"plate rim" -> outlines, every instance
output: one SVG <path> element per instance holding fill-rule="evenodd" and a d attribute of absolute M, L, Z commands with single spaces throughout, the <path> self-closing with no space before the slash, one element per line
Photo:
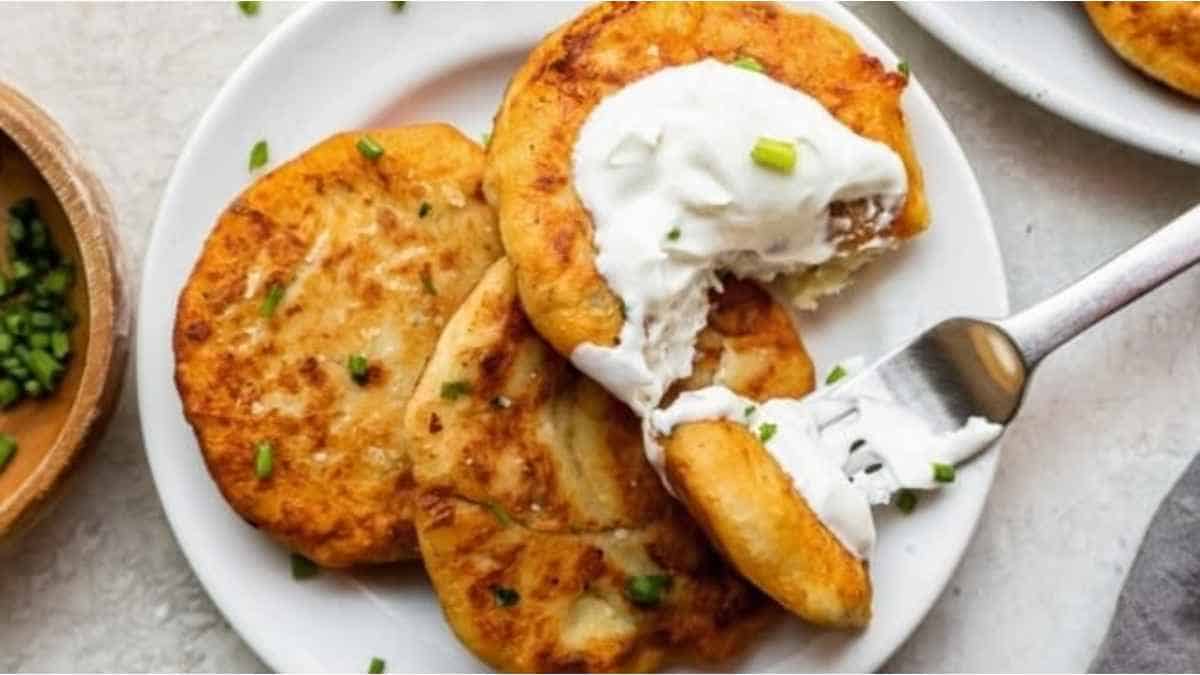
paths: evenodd
<path fill-rule="evenodd" d="M 1200 142 L 1193 146 L 1125 120 L 1121 115 L 1111 114 L 1060 89 L 1032 70 L 1021 66 L 959 28 L 959 24 L 939 7 L 940 3 L 924 0 L 916 2 L 899 2 L 897 8 L 940 42 L 987 76 L 999 82 L 1023 98 L 1079 126 L 1114 140 L 1166 158 L 1200 166 Z"/>
<path fill-rule="evenodd" d="M 202 545 L 187 532 L 188 524 L 181 521 L 186 509 L 164 489 L 165 458 L 151 448 L 151 438 L 160 435 L 151 428 L 164 423 L 147 414 L 150 404 L 146 397 L 156 376 L 145 347 L 154 338 L 148 316 L 162 317 L 165 308 L 151 305 L 151 294 L 143 292 L 139 298 L 135 362 L 139 421 L 152 478 L 173 537 L 208 597 L 246 647 L 269 667 L 280 672 L 305 669 L 303 661 L 277 644 L 238 603 L 227 601 L 217 582 L 217 571 L 196 562 L 200 559 L 194 548 Z M 163 254 L 169 210 L 183 189 L 180 169 L 190 163 L 213 121 L 236 95 L 243 81 L 256 72 L 278 47 L 339 3 L 315 3 L 300 8 L 283 20 L 254 47 L 226 79 L 192 129 L 165 185 L 146 246 L 140 287 L 146 290 L 162 263 L 154 261 Z M 921 98 L 919 105 L 928 108 L 937 133 L 944 138 L 948 150 L 946 157 L 969 190 L 971 202 L 978 203 L 983 242 L 994 256 L 999 303 L 1005 313 L 1010 310 L 1009 286 L 990 208 L 964 150 L 938 105 L 914 77 L 910 82 L 909 95 Z M 869 671 L 876 671 L 889 660 L 911 637 L 944 592 L 974 538 L 992 490 L 1004 437 L 1000 438 L 982 459 L 986 487 L 976 507 L 969 514 L 971 525 L 963 545 L 946 558 L 951 562 L 942 578 L 937 579 L 937 593 L 931 593 L 922 607 L 905 618 L 903 637 L 868 661 Z M 867 50 L 899 61 L 887 42 L 864 20 L 835 2 L 820 0 L 813 2 L 786 2 L 782 4 L 804 6 L 863 31 L 876 43 Z M 174 305 L 167 309 L 173 319 Z"/>

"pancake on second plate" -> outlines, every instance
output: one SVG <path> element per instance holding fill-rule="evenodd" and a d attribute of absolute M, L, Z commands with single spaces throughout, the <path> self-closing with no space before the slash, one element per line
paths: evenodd
<path fill-rule="evenodd" d="M 446 321 L 501 251 L 494 215 L 480 196 L 483 149 L 448 125 L 429 125 L 335 135 L 265 176 L 238 197 L 220 217 L 180 297 L 175 326 L 176 379 L 186 417 L 194 429 L 209 470 L 227 501 L 242 517 L 277 540 L 322 565 L 334 567 L 391 561 L 418 555 L 412 516 L 413 479 L 401 429 L 402 411 Z M 365 134 L 383 150 L 380 157 L 356 147 Z"/>
<path fill-rule="evenodd" d="M 579 130 L 601 99 L 662 68 L 713 58 L 725 62 L 752 56 L 771 78 L 815 97 L 840 121 L 859 134 L 890 146 L 903 160 L 908 178 L 908 197 L 898 216 L 879 237 L 884 243 L 908 239 L 924 230 L 929 219 L 921 174 L 905 125 L 899 100 L 908 80 L 903 74 L 886 70 L 878 60 L 864 53 L 847 33 L 817 15 L 793 12 L 773 4 L 727 3 L 647 3 L 643 4 L 603 4 L 590 9 L 543 40 L 513 78 L 497 115 L 489 147 L 485 183 L 488 199 L 496 205 L 506 253 L 516 268 L 522 302 L 534 326 L 556 350 L 568 357 L 579 344 L 590 342 L 604 347 L 615 344 L 624 319 L 621 304 L 596 269 L 591 220 L 576 194 L 572 179 L 572 151 Z M 786 280 L 791 294 L 803 305 L 844 285 L 853 271 L 888 247 L 865 242 L 876 237 L 877 230 L 860 228 L 860 215 L 848 204 L 844 213 L 853 224 L 835 259 Z"/>
<path fill-rule="evenodd" d="M 1126 61 L 1151 77 L 1183 93 L 1200 99 L 1200 2 L 1085 2 L 1084 6 L 1092 22 L 1105 41 Z"/>
<path fill-rule="evenodd" d="M 644 455 L 639 422 L 630 410 L 556 354 L 534 331 L 521 310 L 511 265 L 506 259 L 495 264 L 447 326 L 406 411 L 405 426 L 420 492 L 416 519 L 423 558 L 453 631 L 490 666 L 507 670 L 650 670 L 672 652 L 713 660 L 730 656 L 761 628 L 769 603 L 714 553 L 690 517 L 668 493 Z M 701 340 L 695 386 L 712 377 L 751 396 L 800 396 L 813 388 L 812 367 L 783 310 L 752 285 L 731 281 Z"/>

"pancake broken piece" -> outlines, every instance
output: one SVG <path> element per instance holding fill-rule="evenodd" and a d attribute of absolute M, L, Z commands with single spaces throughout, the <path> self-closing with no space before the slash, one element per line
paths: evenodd
<path fill-rule="evenodd" d="M 403 409 L 444 325 L 501 250 L 493 212 L 480 196 L 483 149 L 448 125 L 429 125 L 368 132 L 383 155 L 356 148 L 366 132 L 343 133 L 329 138 L 260 179 L 232 202 L 220 217 L 180 297 L 175 324 L 176 381 L 186 417 L 196 433 L 207 467 L 227 501 L 242 517 L 288 547 L 327 567 L 410 559 L 419 553 L 411 514 L 415 486 L 401 428 Z"/>
<path fill-rule="evenodd" d="M 1189 96 L 1200 98 L 1200 2 L 1085 2 L 1084 6 L 1094 26 L 1109 46 L 1127 62 L 1149 76 Z"/>
<path fill-rule="evenodd" d="M 868 199 L 832 204 L 828 226 L 833 256 L 821 265 L 794 269 L 780 278 L 797 304 L 811 306 L 818 297 L 842 287 L 856 269 L 889 248 L 922 232 L 929 221 L 921 174 L 899 103 L 908 77 L 885 69 L 877 59 L 863 52 L 849 35 L 820 16 L 793 12 L 773 4 L 712 3 L 599 4 L 543 39 L 513 78 L 498 113 L 488 151 L 485 188 L 489 201 L 496 205 L 507 254 L 515 266 L 523 304 L 534 326 L 558 352 L 571 357 L 579 345 L 615 346 L 629 310 L 597 266 L 596 225 L 579 192 L 574 167 L 581 129 L 602 102 L 636 83 L 673 67 L 698 65 L 707 60 L 747 64 L 775 82 L 808 95 L 857 137 L 878 141 L 898 155 L 907 186 L 902 204 L 891 204 L 893 219 L 879 219 L 880 205 Z M 663 235 L 673 236 L 664 222 L 637 223 L 639 227 L 663 227 Z M 750 162 L 748 146 L 735 155 Z M 803 155 L 796 166 L 805 167 Z"/>
<path fill-rule="evenodd" d="M 420 493 L 416 520 L 423 559 L 452 629 L 471 650 L 494 668 L 519 671 L 642 671 L 654 669 L 671 653 L 718 661 L 738 651 L 768 618 L 770 604 L 722 561 L 678 502 L 670 497 L 644 455 L 639 421 L 630 410 L 554 352 L 534 331 L 521 310 L 511 264 L 497 261 L 447 326 L 406 412 L 405 427 Z M 783 312 L 760 289 L 735 281 L 714 304 L 712 327 L 702 337 L 695 384 L 707 384 L 705 373 L 752 396 L 801 396 L 813 387 L 811 364 Z"/>

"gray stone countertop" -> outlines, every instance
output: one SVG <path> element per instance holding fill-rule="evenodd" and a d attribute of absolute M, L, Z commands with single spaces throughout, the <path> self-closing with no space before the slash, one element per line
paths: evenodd
<path fill-rule="evenodd" d="M 900 671 L 1052 671 L 1085 669 L 1105 631 L 1118 591 L 1154 508 L 1200 446 L 1200 326 L 1200 272 L 1192 270 L 1054 355 L 1039 372 L 1022 415 L 1009 431 L 997 479 L 980 527 L 958 572 L 924 623 L 886 666 Z M 170 533 L 145 460 L 131 372 L 111 428 L 52 515 L 0 557 L 0 671 L 258 671 L 265 667 L 227 624 L 200 587 Z M 295 7 L 267 2 L 257 18 L 243 18 L 232 2 L 205 4 L 0 4 L 0 76 L 46 107 L 81 147 L 107 186 L 117 207 L 131 290 L 137 292 L 142 258 L 162 190 L 184 141 L 223 82 L 250 50 Z M 852 8 L 912 63 L 913 71 L 942 109 L 973 165 L 993 214 L 1015 309 L 1034 302 L 1150 232 L 1200 198 L 1200 169 L 1153 156 L 1075 127 L 1012 94 L 951 53 L 890 5 L 858 5 Z"/>

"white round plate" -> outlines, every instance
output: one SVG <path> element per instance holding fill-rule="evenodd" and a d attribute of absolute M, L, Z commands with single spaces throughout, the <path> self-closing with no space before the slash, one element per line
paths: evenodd
<path fill-rule="evenodd" d="M 1200 165 L 1200 102 L 1167 88 L 1126 64 L 1100 37 L 1078 2 L 966 2 L 932 3 L 898 3 L 899 8 L 955 52 L 1020 95 L 1084 127 L 1151 152 Z"/>
<path fill-rule="evenodd" d="M 302 583 L 291 579 L 287 553 L 233 514 L 209 478 L 174 385 L 171 335 L 177 296 L 219 212 L 248 182 L 246 160 L 249 148 L 260 138 L 268 139 L 274 161 L 294 156 L 330 133 L 351 128 L 423 120 L 447 120 L 473 135 L 486 131 L 509 76 L 540 37 L 578 12 L 580 5 L 551 3 L 489 5 L 413 3 L 397 14 L 386 3 L 338 4 L 304 8 L 273 33 L 230 78 L 186 145 L 167 188 L 150 243 L 145 269 L 137 346 L 139 401 L 145 441 L 154 479 L 176 537 L 203 585 L 232 625 L 266 662 L 278 670 L 363 672 L 372 656 L 385 658 L 390 670 L 433 672 L 471 671 L 484 668 L 452 635 L 419 565 L 399 565 L 369 572 L 329 573 Z M 807 340 L 820 368 L 853 353 L 876 355 L 939 318 L 959 314 L 999 316 L 1007 312 L 1005 280 L 988 213 L 973 174 L 940 113 L 919 85 L 905 94 L 906 113 L 925 171 L 935 220 L 929 234 L 874 269 L 849 293 L 805 321 Z M 854 634 L 815 631 L 793 621 L 779 624 L 729 668 L 759 670 L 869 671 L 880 666 L 917 626 L 940 593 L 967 546 L 992 481 L 997 455 L 993 450 L 961 471 L 959 481 L 942 495 L 925 498 L 911 517 L 880 513 L 880 542 L 872 566 L 875 617 L 867 630 Z M 848 29 L 868 51 L 892 65 L 897 60 L 872 32 L 845 10 L 832 4 L 809 7 Z"/>

